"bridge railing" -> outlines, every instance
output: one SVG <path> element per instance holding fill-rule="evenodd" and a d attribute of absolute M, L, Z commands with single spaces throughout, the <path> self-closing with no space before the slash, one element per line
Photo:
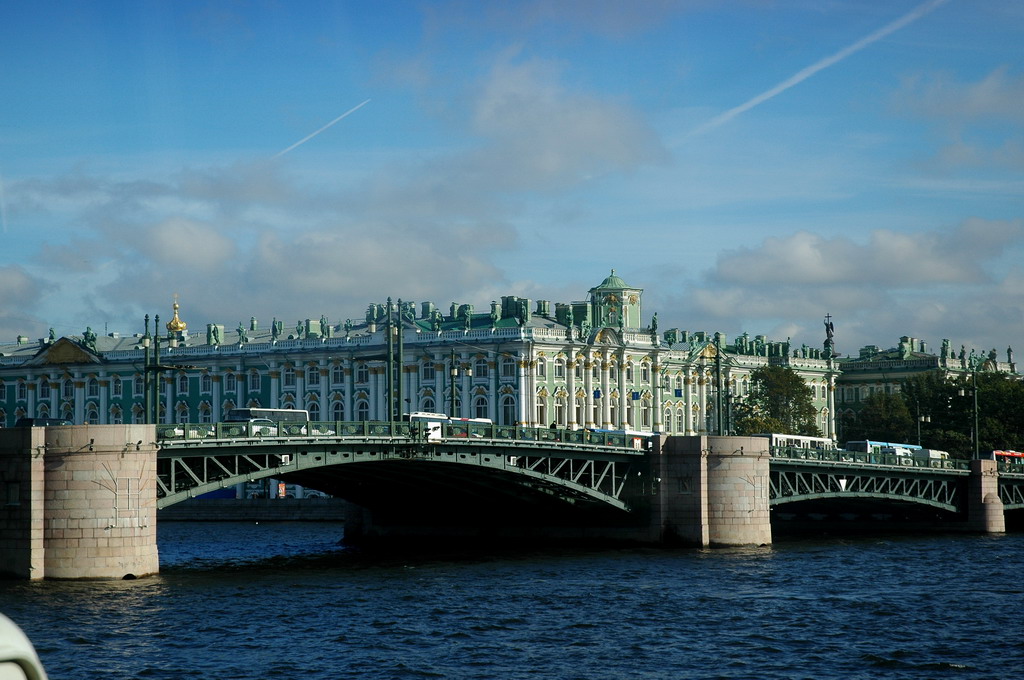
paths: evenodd
<path fill-rule="evenodd" d="M 907 456 L 849 451 L 838 449 L 809 449 L 794 447 L 771 447 L 770 454 L 773 458 L 796 460 L 812 460 L 826 462 L 856 463 L 870 465 L 881 465 L 898 467 L 940 469 L 952 469 L 965 470 L 969 468 L 969 461 L 956 459 L 936 460 L 920 460 Z"/>
<path fill-rule="evenodd" d="M 312 422 L 238 423 L 193 423 L 157 424 L 156 429 L 158 442 L 239 439 L 332 438 L 345 437 L 361 438 L 384 437 L 406 438 L 421 441 L 429 439 L 425 423 L 377 421 L 334 421 Z M 651 438 L 632 434 L 578 430 L 522 427 L 470 422 L 443 423 L 439 434 L 441 439 L 471 439 L 526 442 L 542 442 L 558 445 L 581 445 L 645 451 L 650 448 Z"/>

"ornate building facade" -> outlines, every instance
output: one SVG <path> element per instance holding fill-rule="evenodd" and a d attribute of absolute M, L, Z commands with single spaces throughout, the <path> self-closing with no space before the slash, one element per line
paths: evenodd
<path fill-rule="evenodd" d="M 60 417 L 79 423 L 145 422 L 150 401 L 161 422 L 217 422 L 231 409 L 239 406 L 308 409 L 312 420 L 387 420 L 396 410 L 441 412 L 464 418 L 488 418 L 501 425 L 642 430 L 682 434 L 724 433 L 731 428 L 731 406 L 750 392 L 750 372 L 769 364 L 788 366 L 799 373 L 813 392 L 820 430 L 827 436 L 835 436 L 835 389 L 839 370 L 826 341 L 826 350 L 791 350 L 788 343 L 744 334 L 730 341 L 719 333 L 658 330 L 657 315 L 646 321 L 642 312 L 643 289 L 627 285 L 614 271 L 581 301 L 562 303 L 505 296 L 478 313 L 470 304 L 451 304 L 446 313 L 431 303 L 391 302 L 370 304 L 362 321 L 303 320 L 287 330 L 276 318 L 264 329 L 254 317 L 234 330 L 210 322 L 200 334 L 190 332 L 175 301 L 173 318 L 155 339 L 146 333 L 98 336 L 89 329 L 80 337 L 47 338 L 0 345 L 0 425 L 10 426 L 20 417 Z M 159 384 L 159 399 L 147 399 L 147 373 Z M 146 345 L 160 346 L 158 371 Z"/>

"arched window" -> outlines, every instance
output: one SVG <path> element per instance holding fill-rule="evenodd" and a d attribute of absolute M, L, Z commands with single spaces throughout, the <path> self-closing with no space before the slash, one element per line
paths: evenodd
<path fill-rule="evenodd" d="M 554 375 L 555 379 L 560 379 L 564 380 L 566 376 L 566 364 L 565 359 L 561 358 L 556 358 L 554 364 Z"/>
<path fill-rule="evenodd" d="M 123 412 L 121 408 L 117 406 L 113 406 L 110 411 L 110 423 L 117 425 L 123 424 Z"/>
<path fill-rule="evenodd" d="M 118 376 L 114 376 L 111 383 L 111 388 L 112 396 L 116 398 L 120 398 L 123 394 L 123 390 L 122 379 Z"/>
<path fill-rule="evenodd" d="M 49 417 L 49 406 L 46 404 L 40 404 L 38 410 L 37 408 L 38 417 L 43 418 Z"/>
<path fill-rule="evenodd" d="M 259 392 L 261 387 L 261 377 L 258 370 L 252 369 L 249 374 L 248 387 L 249 392 Z"/>
<path fill-rule="evenodd" d="M 651 415 L 652 409 L 648 400 L 643 400 L 641 403 L 641 428 L 645 431 L 650 431 L 652 427 Z"/>
<path fill-rule="evenodd" d="M 17 384 L 17 400 L 22 401 L 27 401 L 27 389 L 26 384 L 23 380 L 19 380 Z"/>
<path fill-rule="evenodd" d="M 369 403 L 365 400 L 360 399 L 356 404 L 356 420 L 361 421 L 365 421 L 369 420 Z"/>
<path fill-rule="evenodd" d="M 481 395 L 476 397 L 473 402 L 474 416 L 476 418 L 488 418 L 488 402 L 487 398 Z"/>
<path fill-rule="evenodd" d="M 320 407 L 318 402 L 312 402 L 308 405 L 307 410 L 311 421 L 320 421 Z"/>
<path fill-rule="evenodd" d="M 95 378 L 89 378 L 87 385 L 87 397 L 94 398 L 99 398 L 99 381 Z"/>
<path fill-rule="evenodd" d="M 420 370 L 421 380 L 425 382 L 433 382 L 436 378 L 436 368 L 432 359 L 426 359 L 420 366 Z"/>
<path fill-rule="evenodd" d="M 66 379 L 63 383 L 63 391 L 62 395 L 64 399 L 74 399 L 74 382 L 70 379 Z"/>
<path fill-rule="evenodd" d="M 575 421 L 577 426 L 582 427 L 585 425 L 585 404 L 586 400 L 578 397 L 575 400 Z"/>
<path fill-rule="evenodd" d="M 620 425 L 621 421 L 619 415 L 619 399 L 612 397 L 610 399 L 610 418 L 611 422 L 616 430 Z"/>
<path fill-rule="evenodd" d="M 176 419 L 175 422 L 179 424 L 189 423 L 189 410 L 187 406 L 181 403 L 176 409 L 175 415 Z"/>
<path fill-rule="evenodd" d="M 306 371 L 306 380 L 307 386 L 319 386 L 320 382 L 320 372 L 318 367 L 314 366 L 309 366 Z"/>
<path fill-rule="evenodd" d="M 612 364 L 609 368 L 609 378 L 610 382 L 617 382 L 618 378 L 618 369 L 616 365 Z"/>
<path fill-rule="evenodd" d="M 506 356 L 501 358 L 501 378 L 514 378 L 516 375 L 516 363 L 514 358 Z"/>
<path fill-rule="evenodd" d="M 285 388 L 294 388 L 296 385 L 296 376 L 294 367 L 290 366 L 286 366 L 282 373 L 282 386 Z"/>
<path fill-rule="evenodd" d="M 634 379 L 634 366 L 632 362 L 630 362 L 625 365 L 625 379 L 628 383 L 632 383 Z"/>
<path fill-rule="evenodd" d="M 73 407 L 69 404 L 64 404 L 61 411 L 61 417 L 64 419 L 74 421 L 74 412 Z"/>
<path fill-rule="evenodd" d="M 189 391 L 189 380 L 187 375 L 181 374 L 178 378 L 178 392 L 186 395 Z"/>
<path fill-rule="evenodd" d="M 99 424 L 99 414 L 98 410 L 94 404 L 89 404 L 86 411 L 86 421 L 88 424 L 95 425 Z"/>
<path fill-rule="evenodd" d="M 681 433 L 685 432 L 686 426 L 685 417 L 685 413 L 683 409 L 677 409 L 676 413 L 676 417 L 675 424 L 677 432 Z"/>
<path fill-rule="evenodd" d="M 340 400 L 335 400 L 337 401 L 332 402 L 332 419 L 336 421 L 342 421 L 345 419 L 344 408 L 344 402 Z"/>
<path fill-rule="evenodd" d="M 199 423 L 212 423 L 212 415 L 211 410 L 209 404 L 203 402 L 199 407 Z"/>
<path fill-rule="evenodd" d="M 501 398 L 500 407 L 500 419 L 499 424 L 507 426 L 511 426 L 516 424 L 516 410 L 515 399 L 510 395 L 506 395 Z"/>
<path fill-rule="evenodd" d="M 435 412 L 435 400 L 431 397 L 425 397 L 422 402 L 422 410 L 426 412 Z"/>
<path fill-rule="evenodd" d="M 208 394 L 212 391 L 212 379 L 209 373 L 203 372 L 200 377 L 200 392 Z"/>
<path fill-rule="evenodd" d="M 676 431 L 673 422 L 672 412 L 671 408 L 665 408 L 663 415 L 663 427 L 665 432 L 671 433 Z"/>
<path fill-rule="evenodd" d="M 566 427 L 567 423 L 567 405 L 565 396 L 556 397 L 555 408 L 555 421 L 559 427 Z"/>
<path fill-rule="evenodd" d="M 584 371 L 583 361 L 577 360 L 573 366 L 574 376 L 577 381 L 583 381 L 583 369 Z"/>
<path fill-rule="evenodd" d="M 335 364 L 332 368 L 332 376 L 331 380 L 333 385 L 339 385 L 344 383 L 344 370 L 343 366 L 339 364 Z"/>
<path fill-rule="evenodd" d="M 474 364 L 474 378 L 483 378 L 485 379 L 489 377 L 489 368 L 487 360 L 484 358 L 477 358 Z"/>
<path fill-rule="evenodd" d="M 356 382 L 363 384 L 369 382 L 369 371 L 367 363 L 358 363 L 356 370 Z"/>
<path fill-rule="evenodd" d="M 538 395 L 536 399 L 537 420 L 538 424 L 546 425 L 548 422 L 548 413 L 546 399 L 542 396 Z"/>
<path fill-rule="evenodd" d="M 51 397 L 51 388 L 50 384 L 49 379 L 44 377 L 40 383 L 39 398 L 45 400 L 49 400 Z M 140 377 L 136 379 L 141 379 L 141 375 Z M 141 394 L 141 389 L 139 391 Z"/>

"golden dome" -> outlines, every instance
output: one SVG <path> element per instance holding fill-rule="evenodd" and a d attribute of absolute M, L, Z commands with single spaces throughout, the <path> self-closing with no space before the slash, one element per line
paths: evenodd
<path fill-rule="evenodd" d="M 177 295 L 175 295 L 175 300 L 173 306 L 174 311 L 172 320 L 167 323 L 166 326 L 167 330 L 171 332 L 184 332 L 187 328 L 187 324 L 179 318 L 178 311 L 180 306 L 177 301 Z"/>

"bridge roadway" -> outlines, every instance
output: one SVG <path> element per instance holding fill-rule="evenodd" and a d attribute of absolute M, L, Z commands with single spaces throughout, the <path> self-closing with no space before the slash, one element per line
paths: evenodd
<path fill-rule="evenodd" d="M 268 477 L 294 481 L 356 502 L 379 506 L 383 488 L 397 498 L 418 498 L 426 507 L 437 506 L 444 492 L 476 495 L 496 502 L 521 501 L 527 490 L 539 498 L 572 506 L 629 511 L 638 498 L 658 495 L 659 471 L 648 455 L 658 450 L 658 438 L 583 430 L 511 427 L 471 423 L 446 424 L 439 437 L 427 438 L 422 424 L 363 421 L 284 424 L 269 428 L 240 423 L 157 425 L 157 506 L 161 508 L 216 489 Z M 770 450 L 769 504 L 773 507 L 802 501 L 856 499 L 918 504 L 954 513 L 965 511 L 969 461 L 955 460 L 926 463 L 901 458 L 840 450 L 827 451 L 781 448 Z M 1024 466 L 999 466 L 999 497 L 1005 511 L 1024 509 Z M 384 469 L 370 464 L 404 461 L 402 466 Z"/>

